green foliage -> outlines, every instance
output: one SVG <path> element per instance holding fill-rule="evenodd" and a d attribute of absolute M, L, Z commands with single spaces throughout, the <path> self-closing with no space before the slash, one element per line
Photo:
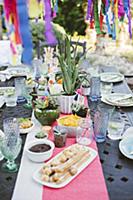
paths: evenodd
<path fill-rule="evenodd" d="M 86 1 L 84 0 L 62 0 L 64 1 L 59 1 L 58 6 L 58 11 L 57 16 L 54 20 L 54 22 L 59 24 L 65 28 L 66 32 L 72 35 L 73 35 L 74 32 L 76 32 L 80 35 L 84 35 L 85 34 L 85 30 L 86 26 L 84 20 L 85 18 L 84 9 Z"/>
<path fill-rule="evenodd" d="M 59 63 L 62 73 L 63 82 L 63 86 L 65 93 L 69 95 L 73 95 L 78 87 L 79 87 L 79 84 L 76 83 L 80 83 L 76 80 L 78 79 L 79 69 L 78 64 L 79 58 L 76 58 L 77 46 L 75 48 L 72 57 L 71 50 L 71 41 L 67 36 L 65 40 L 65 46 L 64 44 L 62 48 L 62 44 L 59 44 L 59 53 L 58 57 Z"/>
<path fill-rule="evenodd" d="M 51 96 L 47 96 L 49 97 L 41 97 L 37 99 L 34 101 L 35 105 L 35 108 L 38 110 L 53 109 L 57 109 L 58 107 L 58 106 L 57 102 L 55 98 Z"/>
<path fill-rule="evenodd" d="M 31 21 L 30 23 L 31 25 L 32 39 L 34 44 L 35 44 L 39 41 L 43 41 L 41 42 L 45 41 L 45 23 L 44 21 L 40 21 L 36 23 L 35 21 Z M 57 39 L 57 40 L 64 41 L 66 33 L 64 29 L 64 28 L 57 24 L 56 23 L 52 23 L 53 27 L 53 32 L 54 32 Z"/>

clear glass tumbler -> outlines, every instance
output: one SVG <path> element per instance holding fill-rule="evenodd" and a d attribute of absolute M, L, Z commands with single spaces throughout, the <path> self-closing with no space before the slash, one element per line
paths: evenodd
<path fill-rule="evenodd" d="M 15 88 L 17 97 L 19 97 L 23 95 L 23 93 L 22 95 L 23 89 L 25 85 L 25 78 L 23 77 L 19 77 L 15 78 Z"/>
<path fill-rule="evenodd" d="M 4 96 L 7 108 L 8 107 L 13 107 L 17 105 L 17 96 L 15 90 L 15 88 L 11 88 L 11 89 L 6 90 L 4 94 Z"/>
<path fill-rule="evenodd" d="M 82 118 L 79 123 L 79 125 L 77 129 L 76 140 L 76 142 L 83 145 L 87 145 L 91 144 L 91 143 L 93 139 L 93 132 L 92 123 L 90 118 Z"/>
<path fill-rule="evenodd" d="M 96 142 L 100 143 L 105 141 L 106 137 L 106 134 L 108 126 L 109 116 L 109 112 L 103 109 L 99 110 L 101 109 L 98 109 L 95 114 L 94 117 L 94 135 Z"/>

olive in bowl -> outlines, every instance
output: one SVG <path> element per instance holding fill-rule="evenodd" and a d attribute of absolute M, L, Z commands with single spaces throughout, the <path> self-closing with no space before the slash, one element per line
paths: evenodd
<path fill-rule="evenodd" d="M 43 162 L 47 160 L 52 156 L 53 152 L 55 146 L 53 142 L 49 140 L 45 139 L 41 139 L 39 140 L 35 140 L 27 144 L 26 149 L 26 153 L 29 159 L 34 162 Z"/>

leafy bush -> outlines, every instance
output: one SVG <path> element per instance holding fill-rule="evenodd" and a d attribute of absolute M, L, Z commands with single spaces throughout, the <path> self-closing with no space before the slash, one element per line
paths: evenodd
<path fill-rule="evenodd" d="M 45 41 L 45 22 L 41 21 L 40 21 L 36 23 L 35 21 L 31 21 L 31 28 L 32 36 L 33 44 L 35 44 L 39 41 L 43 41 L 41 42 Z M 57 40 L 64 41 L 64 40 L 66 33 L 64 29 L 64 28 L 57 24 L 53 23 L 52 22 L 53 28 L 53 32 L 54 32 L 57 39 Z"/>

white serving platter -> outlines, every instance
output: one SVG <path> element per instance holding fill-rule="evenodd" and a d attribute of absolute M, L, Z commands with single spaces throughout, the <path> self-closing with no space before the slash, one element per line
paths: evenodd
<path fill-rule="evenodd" d="M 40 171 L 42 169 L 43 165 L 42 166 L 42 167 L 36 170 L 34 174 L 33 175 L 33 179 L 38 183 L 45 186 L 52 188 L 60 188 L 64 187 L 68 184 L 80 174 L 91 162 L 95 159 L 97 155 L 97 151 L 89 147 L 85 146 L 83 147 L 90 151 L 90 157 L 84 162 L 82 164 L 78 169 L 78 172 L 73 176 L 71 176 L 68 178 L 62 183 L 56 184 L 57 183 L 46 182 L 41 180 L 41 176 Z M 62 152 L 61 152 L 58 154 L 53 158 L 49 161 L 46 163 L 49 163 L 56 158 L 58 158 L 60 156 Z M 72 145 L 67 148 L 65 149 L 69 149 Z"/>

